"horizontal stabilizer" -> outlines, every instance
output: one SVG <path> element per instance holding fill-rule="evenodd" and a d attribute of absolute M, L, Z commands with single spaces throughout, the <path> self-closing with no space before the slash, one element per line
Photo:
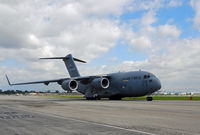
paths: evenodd
<path fill-rule="evenodd" d="M 85 63 L 87 63 L 85 61 L 75 58 L 70 54 L 66 55 L 68 56 L 62 57 L 57 57 L 43 58 L 39 58 L 42 59 L 62 59 L 64 62 L 67 69 L 69 73 L 70 77 L 79 77 L 80 75 L 76 66 L 75 62 L 74 61 Z"/>
<path fill-rule="evenodd" d="M 73 57 L 74 61 L 85 63 L 87 62 Z"/>
<path fill-rule="evenodd" d="M 51 57 L 49 58 L 39 58 L 42 59 L 66 59 L 66 57 Z"/>
<path fill-rule="evenodd" d="M 51 57 L 49 58 L 39 58 L 42 59 L 70 59 L 67 57 Z M 85 63 L 87 62 L 73 57 L 73 60 L 79 62 Z"/>

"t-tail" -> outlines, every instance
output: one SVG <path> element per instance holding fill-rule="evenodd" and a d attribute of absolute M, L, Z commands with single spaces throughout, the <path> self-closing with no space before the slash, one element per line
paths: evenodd
<path fill-rule="evenodd" d="M 70 54 L 64 57 L 58 57 L 44 58 L 39 58 L 42 59 L 62 59 L 64 62 L 69 73 L 70 77 L 79 77 L 80 75 L 78 70 L 74 61 L 82 62 L 83 63 L 87 63 L 85 61 L 72 57 L 72 55 Z"/>

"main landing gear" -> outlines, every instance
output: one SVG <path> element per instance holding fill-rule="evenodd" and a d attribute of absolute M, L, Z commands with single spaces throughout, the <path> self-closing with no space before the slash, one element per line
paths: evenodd
<path fill-rule="evenodd" d="M 121 100 L 123 98 L 119 97 L 110 97 L 109 100 Z"/>
<path fill-rule="evenodd" d="M 101 100 L 101 98 L 99 97 L 86 97 L 86 100 Z"/>
<path fill-rule="evenodd" d="M 152 101 L 154 99 L 152 97 L 148 96 L 146 98 L 147 101 Z"/>
<path fill-rule="evenodd" d="M 98 94 L 89 95 L 91 94 L 87 95 L 89 96 L 85 96 L 86 98 L 86 100 L 101 100 L 101 99 Z"/>
<path fill-rule="evenodd" d="M 86 100 L 100 100 L 100 98 L 97 98 L 90 97 L 86 98 Z"/>

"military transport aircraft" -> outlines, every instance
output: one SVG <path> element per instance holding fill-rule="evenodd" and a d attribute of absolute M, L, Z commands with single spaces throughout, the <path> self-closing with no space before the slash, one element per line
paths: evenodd
<path fill-rule="evenodd" d="M 85 61 L 75 58 L 70 54 L 64 57 L 41 58 L 39 59 L 62 59 L 64 62 L 71 78 L 64 78 L 52 80 L 38 81 L 34 82 L 18 83 L 12 83 L 11 84 L 6 74 L 6 77 L 9 85 L 23 85 L 30 84 L 45 83 L 43 84 L 47 85 L 50 83 L 57 82 L 63 89 L 67 91 L 71 91 L 75 90 L 85 95 L 86 99 L 89 100 L 99 99 L 104 98 L 108 98 L 111 100 L 119 100 L 123 97 L 137 97 L 146 95 L 149 95 L 156 91 L 157 91 L 161 88 L 161 84 L 159 80 L 156 76 L 149 72 L 138 70 L 140 71 L 125 72 L 121 72 L 113 73 L 102 75 L 84 76 L 80 76 L 79 72 L 74 62 L 75 61 L 86 63 Z M 148 96 L 147 96 L 147 100 L 150 101 L 152 100 L 152 97 Z"/>

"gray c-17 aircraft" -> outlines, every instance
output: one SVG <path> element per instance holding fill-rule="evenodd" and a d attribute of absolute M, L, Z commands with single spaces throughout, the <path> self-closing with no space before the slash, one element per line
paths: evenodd
<path fill-rule="evenodd" d="M 89 100 L 99 99 L 104 98 L 108 98 L 111 100 L 121 100 L 122 97 L 137 97 L 142 96 L 149 95 L 157 91 L 161 88 L 161 84 L 158 78 L 153 74 L 149 72 L 138 70 L 140 71 L 122 72 L 112 73 L 104 75 L 82 76 L 80 76 L 79 72 L 76 66 L 74 61 L 85 63 L 87 63 L 85 61 L 75 58 L 70 54 L 64 57 L 41 58 L 39 59 L 62 59 L 64 62 L 71 78 L 64 78 L 52 80 L 38 81 L 33 82 L 17 83 L 10 83 L 9 79 L 8 78 L 6 74 L 6 76 L 8 83 L 10 86 L 15 85 L 22 85 L 31 84 L 44 83 L 46 86 L 47 84 L 57 82 L 64 90 L 68 91 L 72 91 L 75 90 L 85 95 L 86 99 Z M 151 96 L 147 96 L 147 101 L 151 101 L 152 97 Z"/>

